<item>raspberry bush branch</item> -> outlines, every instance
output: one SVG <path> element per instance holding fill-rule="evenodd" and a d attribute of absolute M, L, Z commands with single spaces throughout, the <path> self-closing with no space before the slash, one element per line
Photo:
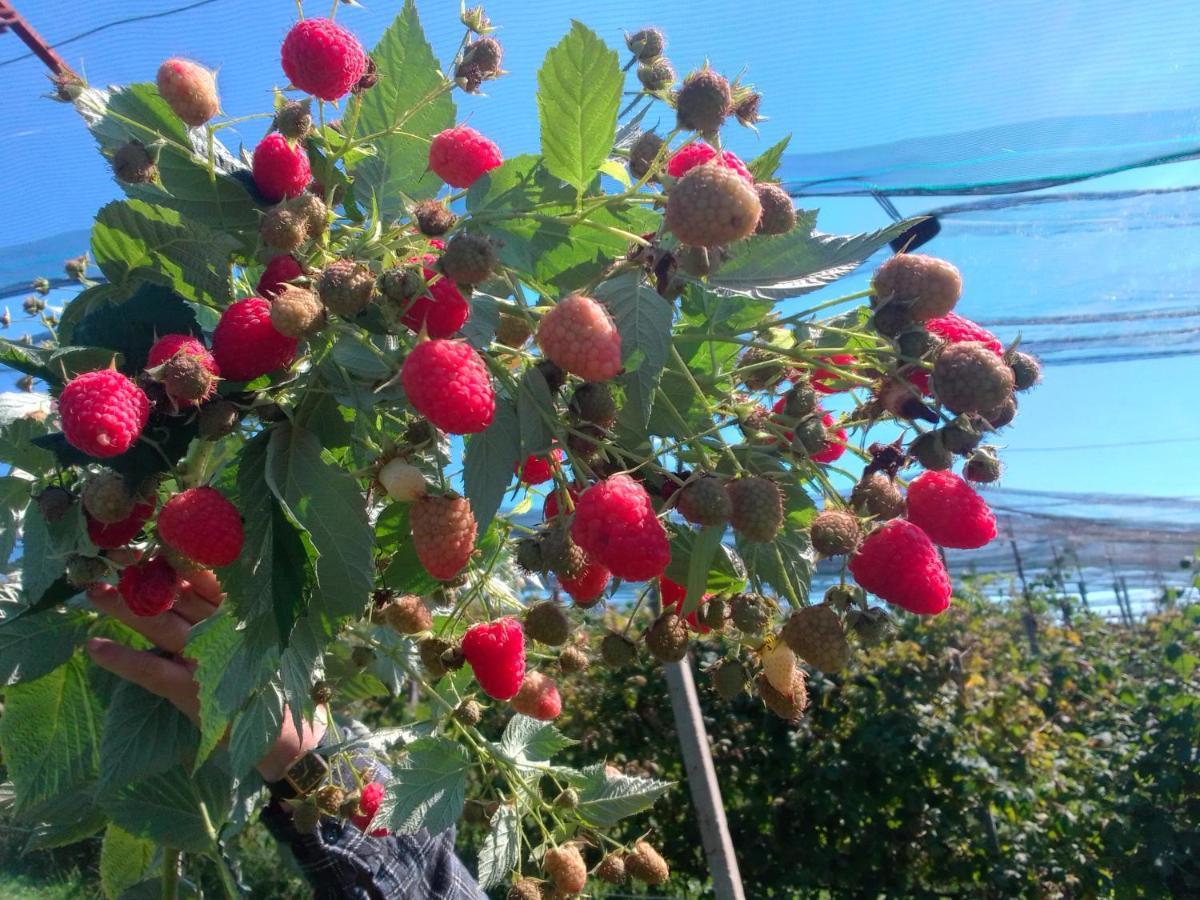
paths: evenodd
<path fill-rule="evenodd" d="M 506 159 L 498 143 L 456 120 L 455 97 L 502 75 L 502 49 L 479 10 L 462 12 L 467 32 L 448 72 L 438 66 L 410 1 L 370 55 L 341 21 L 304 18 L 285 37 L 271 128 L 243 162 L 217 136 L 256 118 L 222 119 L 213 74 L 190 60 L 167 60 L 155 85 L 78 89 L 73 100 L 129 197 L 98 214 L 92 250 L 109 284 L 88 286 L 58 316 L 33 302 L 26 309 L 51 329 L 49 348 L 3 347 L 5 361 L 48 387 L 57 418 L 25 421 L 7 459 L 31 484 L 9 513 L 23 519 L 22 599 L 0 629 L 37 629 L 8 693 L 35 697 L 39 679 L 74 677 L 90 665 L 77 650 L 84 635 L 111 628 L 81 592 L 114 589 L 131 615 L 170 611 L 198 567 L 214 567 L 228 598 L 223 611 L 194 629 L 183 652 L 196 661 L 200 726 L 193 746 L 142 749 L 144 766 L 205 787 L 194 815 L 224 837 L 235 784 L 248 791 L 261 748 L 320 711 L 341 746 L 335 712 L 379 716 L 405 683 L 416 684 L 429 706 L 388 760 L 392 780 L 386 794 L 346 748 L 331 753 L 353 776 L 297 799 L 293 815 L 306 829 L 335 814 L 366 831 L 446 828 L 469 809 L 468 786 L 497 805 L 482 881 L 513 880 L 520 897 L 578 892 L 591 854 L 599 880 L 662 883 L 667 865 L 645 839 L 623 848 L 603 831 L 648 807 L 668 785 L 603 767 L 574 769 L 552 762 L 569 740 L 549 723 L 561 712 L 558 678 L 581 678 L 593 655 L 618 668 L 642 651 L 672 663 L 713 632 L 735 638 L 712 670 L 722 698 L 751 683 L 767 709 L 792 722 L 805 712 L 807 670 L 836 671 L 849 663 L 851 640 L 875 639 L 890 615 L 867 591 L 907 613 L 937 614 L 949 604 L 950 582 L 936 545 L 970 549 L 995 537 L 995 518 L 970 483 L 997 480 L 998 451 L 982 441 L 1013 419 L 1017 393 L 1038 381 L 1037 362 L 954 312 L 962 280 L 949 262 L 903 253 L 882 264 L 871 288 L 802 307 L 795 298 L 844 276 L 912 223 L 854 236 L 823 236 L 774 181 L 783 143 L 745 164 L 721 140 L 728 119 L 753 128 L 761 97 L 705 66 L 677 81 L 654 28 L 627 37 L 645 104 L 665 104 L 677 124 L 664 136 L 619 125 L 624 79 L 617 54 L 579 23 L 548 55 L 539 78 L 542 153 Z M 136 802 L 99 791 L 91 805 L 146 840 L 169 841 L 171 832 Z M 18 811 L 53 820 L 50 786 L 17 773 Z M 817 555 L 842 558 L 842 581 L 819 600 L 808 595 Z M 6 759 L 27 755 L 19 700 L 0 726 Z M 95 745 L 95 769 L 73 775 L 85 787 L 115 779 L 116 757 Z M 80 690 L 78 714 L 95 716 L 108 699 Z M 827 318 L 833 308 L 869 298 L 870 304 Z M 657 597 L 659 612 L 640 628 L 642 610 Z M 847 451 L 864 473 L 838 466 Z"/>

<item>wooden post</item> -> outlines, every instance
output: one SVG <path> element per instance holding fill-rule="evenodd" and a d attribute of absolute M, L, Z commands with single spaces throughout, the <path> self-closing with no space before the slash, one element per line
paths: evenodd
<path fill-rule="evenodd" d="M 725 814 L 691 668 L 690 656 L 681 662 L 664 664 L 676 728 L 694 807 L 698 818 L 703 847 L 709 867 L 716 900 L 744 900 L 745 896 Z"/>

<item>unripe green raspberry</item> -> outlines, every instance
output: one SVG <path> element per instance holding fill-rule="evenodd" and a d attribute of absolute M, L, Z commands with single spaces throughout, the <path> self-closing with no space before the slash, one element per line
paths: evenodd
<path fill-rule="evenodd" d="M 85 509 L 92 518 L 102 523 L 110 524 L 126 520 L 133 511 L 135 501 L 127 481 L 123 476 L 111 470 L 104 470 L 88 478 L 83 487 L 81 497 Z"/>
<path fill-rule="evenodd" d="M 715 135 L 720 129 L 731 109 L 731 94 L 728 79 L 709 69 L 703 69 L 688 75 L 676 96 L 676 106 L 678 126 L 683 129 L 693 130 L 706 135 Z"/>
<path fill-rule="evenodd" d="M 432 614 L 422 598 L 415 595 L 404 595 L 397 598 L 377 613 L 383 621 L 400 634 L 411 635 L 429 631 L 432 626 Z"/>
<path fill-rule="evenodd" d="M 297 141 L 303 139 L 312 128 L 311 99 L 307 99 L 300 101 L 288 101 L 277 112 L 273 124 L 275 129 L 291 141 Z"/>
<path fill-rule="evenodd" d="M 1010 424 L 1017 414 L 1018 407 L 1015 395 L 1010 395 L 997 406 L 981 413 L 982 417 L 994 430 L 998 430 Z"/>
<path fill-rule="evenodd" d="M 796 425 L 793 432 L 792 448 L 795 452 L 805 456 L 810 456 L 821 452 L 826 446 L 829 440 L 829 434 L 821 418 L 811 414 Z"/>
<path fill-rule="evenodd" d="M 446 653 L 452 650 L 452 644 L 442 639 L 434 637 L 427 637 L 418 642 L 418 653 L 424 667 L 432 678 L 439 679 L 447 673 L 448 669 L 443 658 Z"/>
<path fill-rule="evenodd" d="M 665 612 L 657 618 L 645 635 L 646 644 L 652 656 L 662 662 L 678 662 L 686 656 L 689 642 L 688 630 L 684 621 L 675 612 Z"/>
<path fill-rule="evenodd" d="M 289 208 L 301 217 L 306 226 L 308 237 L 317 238 L 325 232 L 328 226 L 328 210 L 324 201 L 316 194 L 310 191 L 306 191 L 289 202 Z"/>
<path fill-rule="evenodd" d="M 723 660 L 710 671 L 713 688 L 720 697 L 725 700 L 733 700 L 745 690 L 748 680 L 748 674 L 745 668 L 741 663 L 734 660 Z"/>
<path fill-rule="evenodd" d="M 630 149 L 629 167 L 633 176 L 639 180 L 646 177 L 657 159 L 656 171 L 662 168 L 663 160 L 658 157 L 665 143 L 661 137 L 651 130 L 640 135 Z"/>
<path fill-rule="evenodd" d="M 780 635 L 796 655 L 822 672 L 832 673 L 843 669 L 849 662 L 851 653 L 840 619 L 831 607 L 824 605 L 815 605 L 800 609 L 791 616 L 782 628 Z"/>
<path fill-rule="evenodd" d="M 559 660 L 560 670 L 565 674 L 574 674 L 586 671 L 590 667 L 591 660 L 585 652 L 577 647 L 567 647 L 560 653 Z"/>
<path fill-rule="evenodd" d="M 755 594 L 744 593 L 735 595 L 730 602 L 731 620 L 737 629 L 748 635 L 755 635 L 760 633 L 770 624 L 772 613 L 769 603 L 763 598 Z"/>
<path fill-rule="evenodd" d="M 688 483 L 679 493 L 677 509 L 684 519 L 694 524 L 704 526 L 725 524 L 729 520 L 731 512 L 731 502 L 723 479 L 709 475 L 704 475 Z"/>
<path fill-rule="evenodd" d="M 313 798 L 320 810 L 329 815 L 336 815 L 345 799 L 345 791 L 336 784 L 326 784 L 316 791 Z"/>
<path fill-rule="evenodd" d="M 883 473 L 876 472 L 858 482 L 852 490 L 850 497 L 851 505 L 865 514 L 872 516 L 880 520 L 888 520 L 903 515 L 905 508 L 905 501 L 903 495 L 894 481 Z"/>
<path fill-rule="evenodd" d="M 479 702 L 473 699 L 467 699 L 461 703 L 454 711 L 454 718 L 461 723 L 468 726 L 476 726 L 481 721 L 483 714 L 483 707 Z"/>
<path fill-rule="evenodd" d="M 640 63 L 637 68 L 637 76 L 639 81 L 648 92 L 659 92 L 668 90 L 674 83 L 676 78 L 676 72 L 667 58 L 659 57 Z"/>
<path fill-rule="evenodd" d="M 446 277 L 460 284 L 475 285 L 487 280 L 497 268 L 499 262 L 494 245 L 487 237 L 459 232 L 450 240 L 442 254 L 439 262 L 441 270 Z"/>
<path fill-rule="evenodd" d="M 439 237 L 449 231 L 456 221 L 456 216 L 440 201 L 430 199 L 419 202 L 413 208 L 411 214 L 420 232 L 429 237 Z"/>
<path fill-rule="evenodd" d="M 762 673 L 757 676 L 755 682 L 757 693 L 771 712 L 790 722 L 797 722 L 808 705 L 806 677 L 803 669 L 797 668 L 793 674 L 792 692 L 787 694 L 778 691 Z"/>
<path fill-rule="evenodd" d="M 110 571 L 108 564 L 102 558 L 74 554 L 67 558 L 65 569 L 65 574 L 68 582 L 77 589 L 82 589 L 104 578 Z"/>
<path fill-rule="evenodd" d="M 544 896 L 539 883 L 532 879 L 521 879 L 510 887 L 506 895 L 506 900 L 544 900 Z"/>
<path fill-rule="evenodd" d="M 311 290 L 293 284 L 284 284 L 280 288 L 270 307 L 270 321 L 275 330 L 288 337 L 299 339 L 308 339 L 323 330 L 327 323 L 326 308 Z"/>
<path fill-rule="evenodd" d="M 665 49 L 666 43 L 664 35 L 658 28 L 648 27 L 637 31 L 632 34 L 626 34 L 625 41 L 628 48 L 639 61 L 648 61 L 660 56 Z"/>
<path fill-rule="evenodd" d="M 700 611 L 700 622 L 706 627 L 714 631 L 719 631 L 723 629 L 728 611 L 728 605 L 724 598 L 715 597 L 704 603 Z"/>
<path fill-rule="evenodd" d="M 621 668 L 628 665 L 636 658 L 637 648 L 635 644 L 623 635 L 614 632 L 606 635 L 601 642 L 601 657 L 604 663 L 612 668 Z"/>
<path fill-rule="evenodd" d="M 784 516 L 781 490 L 773 481 L 759 477 L 749 477 L 734 480 L 728 484 L 728 495 L 731 503 L 730 524 L 746 540 L 765 543 L 772 541 L 782 526 Z"/>
<path fill-rule="evenodd" d="M 197 417 L 199 435 L 202 440 L 217 440 L 232 433 L 236 429 L 240 415 L 238 407 L 231 402 L 224 400 L 217 400 L 203 406 L 200 410 Z"/>
<path fill-rule="evenodd" d="M 329 682 L 321 680 L 314 684 L 309 692 L 313 703 L 320 705 L 326 704 L 332 700 L 334 694 L 332 686 Z"/>
<path fill-rule="evenodd" d="M 603 428 L 611 428 L 616 420 L 618 411 L 611 387 L 607 383 L 599 382 L 584 382 L 575 389 L 569 402 L 569 409 L 573 416 L 582 421 L 592 423 Z"/>
<path fill-rule="evenodd" d="M 833 509 L 824 511 L 817 515 L 811 525 L 811 539 L 813 548 L 823 556 L 829 557 L 848 554 L 856 548 L 861 534 L 857 518 L 849 511 Z"/>
<path fill-rule="evenodd" d="M 942 441 L 945 446 L 951 453 L 958 454 L 968 453 L 978 446 L 982 438 L 981 432 L 972 420 L 965 416 L 960 416 L 940 429 Z"/>
<path fill-rule="evenodd" d="M 906 359 L 917 361 L 922 359 L 942 346 L 944 342 L 936 336 L 922 328 L 911 328 L 901 333 L 896 340 L 900 355 Z"/>
<path fill-rule="evenodd" d="M 35 498 L 40 512 L 45 521 L 51 523 L 58 523 L 66 515 L 74 501 L 74 496 L 68 491 L 61 487 L 53 486 L 47 488 Z"/>
<path fill-rule="evenodd" d="M 526 636 L 549 646 L 561 646 L 569 638 L 571 629 L 570 622 L 562 608 L 552 601 L 544 601 L 529 608 L 525 615 L 524 630 Z"/>
<path fill-rule="evenodd" d="M 790 196 L 779 184 L 761 183 L 755 185 L 761 208 L 761 214 L 754 233 L 762 235 L 779 235 L 788 233 L 794 228 L 797 220 L 795 209 Z"/>
<path fill-rule="evenodd" d="M 619 885 L 626 881 L 626 873 L 623 853 L 615 852 L 607 854 L 596 868 L 593 873 L 598 879 L 608 884 Z"/>
<path fill-rule="evenodd" d="M 316 832 L 321 818 L 321 811 L 314 800 L 306 800 L 294 806 L 292 810 L 292 823 L 298 833 L 308 835 Z"/>
<path fill-rule="evenodd" d="M 785 393 L 783 415 L 795 419 L 800 419 L 813 413 L 818 409 L 819 399 L 815 390 L 809 381 L 801 380 L 796 383 Z"/>
<path fill-rule="evenodd" d="M 529 322 L 524 316 L 505 312 L 501 312 L 497 326 L 495 338 L 497 342 L 508 347 L 519 349 L 524 346 L 532 335 L 532 330 Z"/>
<path fill-rule="evenodd" d="M 761 348 L 751 347 L 743 353 L 738 364 L 738 374 L 743 384 L 750 390 L 765 390 L 782 380 L 786 373 L 786 368 L 781 357 Z M 807 382 L 803 383 L 807 387 Z"/>
<path fill-rule="evenodd" d="M 1041 365 L 1038 359 L 1030 354 L 1022 352 L 1013 352 L 1005 358 L 1014 373 L 1014 386 L 1017 391 L 1027 391 L 1041 381 Z"/>
<path fill-rule="evenodd" d="M 330 263 L 321 274 L 318 283 L 318 293 L 323 303 L 333 312 L 344 317 L 352 317 L 363 311 L 371 301 L 375 288 L 375 278 L 366 266 L 349 259 L 341 259 Z"/>
<path fill-rule="evenodd" d="M 949 469 L 953 463 L 953 455 L 943 442 L 943 433 L 940 429 L 920 434 L 911 444 L 909 448 L 909 454 L 924 468 L 931 471 L 943 471 Z"/>
<path fill-rule="evenodd" d="M 953 310 L 962 293 L 962 280 L 959 271 L 951 263 L 932 257 L 918 254 L 900 253 L 887 260 L 876 273 L 872 284 L 877 304 L 894 300 L 907 301 L 911 321 L 922 322 L 945 315 Z"/>
<path fill-rule="evenodd" d="M 650 885 L 660 885 L 669 880 L 670 874 L 669 866 L 656 849 L 643 840 L 636 843 L 632 851 L 625 855 L 625 868 L 628 875 L 634 879 Z"/>
<path fill-rule="evenodd" d="M 894 628 L 892 619 L 885 609 L 878 607 L 873 607 L 866 610 L 850 610 L 847 616 L 847 622 L 861 644 L 866 647 L 875 646 L 888 637 Z"/>
<path fill-rule="evenodd" d="M 291 252 L 300 247 L 308 236 L 308 225 L 303 215 L 286 204 L 280 204 L 267 211 L 260 224 L 260 235 L 266 247 L 283 252 Z"/>
<path fill-rule="evenodd" d="M 993 483 L 1000 479 L 1002 472 L 1002 465 L 994 450 L 989 447 L 980 447 L 968 459 L 963 469 L 963 475 L 969 481 L 980 483 Z"/>
<path fill-rule="evenodd" d="M 709 163 L 694 167 L 672 186 L 668 195 L 665 218 L 666 227 L 684 244 L 709 248 L 723 246 L 745 238 L 754 232 L 761 215 L 761 206 L 755 189 L 736 171 L 718 163 Z"/>
<path fill-rule="evenodd" d="M 1015 381 L 1013 371 L 1001 358 L 980 342 L 964 342 L 946 346 L 935 359 L 930 386 L 939 400 L 954 413 L 984 413 L 997 409 L 1011 396 Z"/>
<path fill-rule="evenodd" d="M 142 141 L 133 140 L 120 147 L 112 156 L 112 169 L 117 180 L 126 184 L 145 184 L 154 181 L 157 177 L 158 171 L 153 158 Z"/>

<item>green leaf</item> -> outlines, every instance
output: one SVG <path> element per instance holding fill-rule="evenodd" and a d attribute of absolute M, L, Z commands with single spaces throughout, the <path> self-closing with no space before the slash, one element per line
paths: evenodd
<path fill-rule="evenodd" d="M 277 669 L 279 658 L 274 646 L 256 646 L 248 641 L 253 635 L 249 628 L 240 632 L 230 607 L 224 605 L 218 612 L 193 628 L 188 639 L 184 655 L 198 664 L 194 674 L 199 690 L 201 738 L 197 754 L 197 762 L 205 760 L 224 735 L 235 713 L 255 691 L 259 689 Z"/>
<path fill-rule="evenodd" d="M 359 139 L 369 134 L 389 132 L 376 140 L 377 154 L 363 159 L 353 166 L 356 192 L 368 191 L 372 194 L 382 216 L 392 217 L 404 212 L 405 196 L 416 199 L 434 196 L 442 186 L 440 178 L 428 171 L 429 137 L 454 125 L 455 106 L 430 45 L 424 37 L 414 0 L 406 0 L 404 8 L 371 53 L 379 76 L 378 83 L 349 104 L 343 121 L 356 123 L 355 134 Z"/>
<path fill-rule="evenodd" d="M 15 793 L 15 810 L 21 817 L 38 818 L 39 809 L 85 788 L 96 776 L 100 735 L 100 704 L 89 683 L 83 656 L 78 653 L 62 666 L 37 680 L 6 688 L 4 714 L 0 721 L 0 746 Z"/>
<path fill-rule="evenodd" d="M 219 758 L 213 758 L 193 776 L 182 765 L 133 783 L 102 804 L 113 821 L 131 834 L 192 853 L 209 853 L 215 849 L 205 821 L 206 815 L 215 828 L 219 828 L 231 809 L 233 784 L 229 773 Z"/>
<path fill-rule="evenodd" d="M 384 587 L 403 593 L 427 595 L 440 584 L 429 575 L 417 557 L 411 534 L 408 504 L 394 503 L 386 508 L 376 522 L 376 542 L 382 552 L 392 556 L 383 576 Z"/>
<path fill-rule="evenodd" d="M 521 457 L 521 435 L 517 412 L 512 403 L 499 397 L 492 424 L 484 431 L 471 436 L 465 441 L 464 460 L 464 489 L 475 517 L 479 534 L 485 533 L 500 506 L 507 488 L 512 481 L 514 469 Z"/>
<path fill-rule="evenodd" d="M 312 575 L 312 567 L 300 532 L 276 499 L 266 479 L 270 433 L 262 433 L 243 446 L 238 467 L 238 507 L 245 521 L 245 540 L 242 554 L 225 575 L 223 584 L 229 600 L 243 621 L 274 622 L 276 644 L 282 645 L 304 608 Z"/>
<path fill-rule="evenodd" d="M 63 533 L 71 523 L 81 519 L 79 504 L 74 504 L 61 521 L 53 524 L 46 522 L 37 503 L 33 502 L 27 507 L 22 530 L 22 591 L 27 605 L 33 607 L 64 572 L 66 549 L 60 549 Z"/>
<path fill-rule="evenodd" d="M 490 820 L 490 827 L 480 846 L 477 870 L 477 880 L 481 888 L 486 889 L 501 884 L 518 864 L 520 847 L 520 818 L 515 805 L 505 803 L 500 805 Z"/>
<path fill-rule="evenodd" d="M 86 792 L 82 790 L 78 793 L 59 797 L 53 804 L 53 809 L 47 809 L 42 814 L 56 819 L 56 821 L 41 821 L 34 826 L 30 837 L 24 848 L 26 852 L 58 848 L 76 844 L 98 833 L 107 824 L 107 818 L 102 811 L 92 804 Z"/>
<path fill-rule="evenodd" d="M 136 139 L 146 144 L 159 143 L 158 160 L 159 184 L 122 185 L 129 196 L 177 210 L 195 221 L 224 232 L 252 231 L 258 227 L 258 214 L 254 201 L 240 177 L 249 179 L 249 171 L 218 141 L 213 141 L 212 168 L 210 172 L 207 137 L 202 130 L 190 131 L 159 95 L 153 84 L 138 83 L 110 91 L 92 88 L 83 89 L 75 104 L 107 158 L 128 141 Z"/>
<path fill-rule="evenodd" d="M 573 21 L 571 30 L 547 55 L 538 75 L 538 101 L 542 149 L 547 171 L 582 191 L 594 180 L 600 165 L 612 149 L 623 82 L 616 52 L 609 49 L 597 35 L 578 21 Z"/>
<path fill-rule="evenodd" d="M 525 765 L 544 763 L 559 751 L 575 744 L 574 740 L 564 735 L 553 725 L 524 715 L 519 714 L 513 716 L 509 721 L 502 736 L 499 748 L 501 753 L 516 764 Z"/>
<path fill-rule="evenodd" d="M 127 301 L 97 307 L 79 322 L 74 331 L 74 338 L 78 344 L 109 349 L 120 353 L 123 358 L 121 370 L 131 376 L 137 375 L 145 366 L 149 350 L 158 337 L 165 334 L 186 334 L 200 336 L 194 313 L 182 296 L 164 285 L 143 283 Z"/>
<path fill-rule="evenodd" d="M 581 819 L 597 827 L 610 828 L 622 819 L 646 810 L 671 787 L 671 783 L 649 778 L 608 774 L 603 763 L 583 769 L 572 780 L 580 798 L 578 813 Z"/>
<path fill-rule="evenodd" d="M 789 134 L 756 157 L 749 163 L 747 167 L 753 176 L 756 182 L 769 182 L 774 181 L 783 154 L 786 150 L 791 138 Z"/>
<path fill-rule="evenodd" d="M 816 559 L 806 528 L 817 513 L 815 506 L 799 484 L 789 482 L 782 485 L 784 493 L 784 508 L 788 511 L 782 530 L 771 543 L 758 543 L 736 536 L 736 546 L 750 571 L 758 578 L 773 588 L 796 608 L 807 603 Z"/>
<path fill-rule="evenodd" d="M 486 350 L 494 337 L 500 316 L 497 298 L 476 290 L 470 298 L 470 316 L 461 329 L 462 334 L 469 344 L 479 350 Z"/>
<path fill-rule="evenodd" d="M 109 202 L 97 215 L 93 229 L 91 247 L 97 264 L 110 282 L 119 287 L 129 287 L 138 280 L 164 285 L 189 300 L 211 306 L 224 306 L 232 299 L 229 275 L 229 258 L 235 246 L 234 240 L 195 223 L 183 221 L 177 211 L 135 200 Z"/>
<path fill-rule="evenodd" d="M 251 771 L 276 741 L 281 733 L 284 720 L 284 704 L 282 690 L 273 680 L 254 694 L 246 708 L 235 719 L 231 730 L 229 744 L 230 766 L 234 775 L 240 777 Z"/>
<path fill-rule="evenodd" d="M 891 240 L 922 220 L 918 217 L 897 222 L 877 231 L 855 235 L 830 235 L 807 230 L 799 225 L 788 234 L 772 237 L 751 238 L 741 244 L 716 274 L 709 277 L 709 286 L 716 291 L 774 300 L 802 295 L 818 289 L 846 275 Z"/>
<path fill-rule="evenodd" d="M 156 850 L 154 842 L 133 835 L 113 823 L 106 829 L 101 849 L 99 870 L 101 886 L 107 900 L 115 900 L 128 888 L 139 882 L 148 871 Z"/>
<path fill-rule="evenodd" d="M 319 440 L 310 432 L 287 423 L 273 427 L 268 450 L 266 479 L 277 499 L 282 503 L 292 519 L 307 531 L 316 554 L 314 600 L 324 614 L 333 620 L 360 615 L 369 601 L 373 579 L 373 532 L 367 521 L 364 497 L 353 477 L 324 454 Z"/>
<path fill-rule="evenodd" d="M 708 585 L 709 575 L 725 532 L 724 525 L 714 525 L 700 528 L 693 544 L 688 565 L 685 600 L 681 615 L 689 614 L 697 609 Z"/>
<path fill-rule="evenodd" d="M 113 792 L 140 778 L 157 774 L 194 758 L 199 736 L 195 727 L 167 698 L 153 694 L 130 682 L 121 681 L 113 692 L 104 720 L 100 751 L 101 763 L 97 792 L 101 794 Z"/>
<path fill-rule="evenodd" d="M 431 738 L 412 745 L 406 758 L 393 769 L 393 780 L 389 785 L 378 818 L 387 822 L 389 829 L 398 834 L 413 834 L 423 828 L 435 836 L 454 825 L 462 812 L 465 800 L 466 777 L 470 766 L 470 757 L 461 745 L 443 738 Z"/>
<path fill-rule="evenodd" d="M 76 374 L 107 367 L 114 358 L 114 353 L 98 348 L 68 346 L 64 345 L 47 348 L 20 345 L 0 337 L 0 364 L 42 380 L 53 389 L 60 387 L 67 379 Z M 17 414 L 9 414 L 7 408 L 0 420 L 6 424 L 24 417 L 31 408 L 22 404 L 5 404 Z"/>
<path fill-rule="evenodd" d="M 81 611 L 48 610 L 0 621 L 0 686 L 32 681 L 56 669 L 68 660 L 86 636 L 90 618 Z"/>
<path fill-rule="evenodd" d="M 520 458 L 541 453 L 551 447 L 552 433 L 547 422 L 555 422 L 559 418 L 545 377 L 535 365 L 525 368 L 518 385 L 517 409 L 520 427 Z"/>
<path fill-rule="evenodd" d="M 742 590 L 746 583 L 745 565 L 735 551 L 727 545 L 719 543 L 706 567 L 707 580 L 703 593 L 733 593 Z M 698 532 L 691 529 L 680 529 L 671 537 L 671 559 L 664 576 L 677 583 L 687 585 L 690 577 L 692 556 L 696 551 Z"/>
<path fill-rule="evenodd" d="M 54 458 L 52 454 L 32 443 L 33 438 L 46 434 L 49 429 L 44 422 L 28 417 L 19 417 L 0 426 L 0 461 L 10 464 L 14 468 L 32 475 L 38 476 L 53 468 Z"/>
<path fill-rule="evenodd" d="M 627 400 L 621 416 L 638 431 L 642 431 L 649 421 L 656 389 L 669 356 L 671 343 L 672 307 L 636 274 L 626 273 L 603 282 L 594 293 L 595 298 L 603 302 L 613 316 L 622 340 L 622 359 L 627 363 L 636 353 L 641 355 L 641 364 L 633 371 L 627 372 L 617 380 L 625 389 Z"/>

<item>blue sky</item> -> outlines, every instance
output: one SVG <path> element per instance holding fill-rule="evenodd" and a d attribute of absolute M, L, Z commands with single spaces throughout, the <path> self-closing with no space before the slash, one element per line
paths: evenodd
<path fill-rule="evenodd" d="M 1195 6 L 1184 2 L 927 2 L 907 7 L 881 3 L 661 2 L 652 17 L 669 35 L 668 54 L 682 72 L 707 60 L 730 75 L 741 72 L 765 94 L 760 134 L 732 128 L 727 143 L 747 159 L 791 131 L 794 151 L 826 151 L 1053 117 L 1200 108 L 1200 55 L 1195 52 Z M 1195 357 L 1132 364 L 1053 367 L 1044 386 L 1028 396 L 1008 441 L 1006 485 L 1019 488 L 1175 495 L 1199 493 L 1192 466 L 1200 431 L 1194 415 Z M 0 219 L 0 248 L 88 227 L 92 213 L 119 193 L 73 110 L 39 98 L 47 88 L 42 68 L 35 59 L 16 60 L 24 50 L 11 35 L 0 36 L 0 170 L 6 174 L 6 215 Z M 291 0 L 216 0 L 187 12 L 114 28 L 61 48 L 65 58 L 99 84 L 152 79 L 158 63 L 168 55 L 186 55 L 217 68 L 225 112 L 235 117 L 269 109 L 272 86 L 283 83 L 277 49 L 296 12 Z M 1089 308 L 1088 291 L 1104 292 L 1085 276 L 1100 270 L 1111 281 L 1153 283 L 1157 266 L 1173 266 L 1179 278 L 1200 266 L 1200 250 L 1166 259 L 1115 251 L 1102 232 L 1076 254 L 1070 242 L 948 234 L 929 250 L 947 255 L 963 269 L 967 288 L 961 312 L 984 319 L 1036 307 L 1051 313 L 1061 297 L 1047 287 L 1067 271 L 1072 308 Z M 535 73 L 544 53 L 578 17 L 617 47 L 623 30 L 647 25 L 645 2 L 567 3 L 560 0 L 499 0 L 486 5 L 506 48 L 507 77 L 490 85 L 488 98 L 459 98 L 460 117 L 496 139 L 509 155 L 538 148 Z M 19 9 L 52 42 L 118 19 L 187 5 L 188 0 L 20 0 Z M 860 231 L 881 226 L 887 218 L 872 200 L 825 200 L 820 226 L 825 231 Z M 427 33 L 440 57 L 449 59 L 460 37 L 456 0 L 427 0 L 418 4 Z M 337 16 L 372 46 L 400 4 L 370 0 L 365 9 L 342 7 Z M 1178 165 L 1105 179 L 1092 188 L 1195 183 L 1195 165 Z M 1193 441 L 1047 453 L 1037 448 L 1173 439 Z M 906 215 L 943 204 L 943 198 L 899 198 L 895 203 Z M 243 125 L 238 136 L 251 148 L 266 125 Z M 308 15 L 326 15 L 329 2 L 306 4 Z"/>

